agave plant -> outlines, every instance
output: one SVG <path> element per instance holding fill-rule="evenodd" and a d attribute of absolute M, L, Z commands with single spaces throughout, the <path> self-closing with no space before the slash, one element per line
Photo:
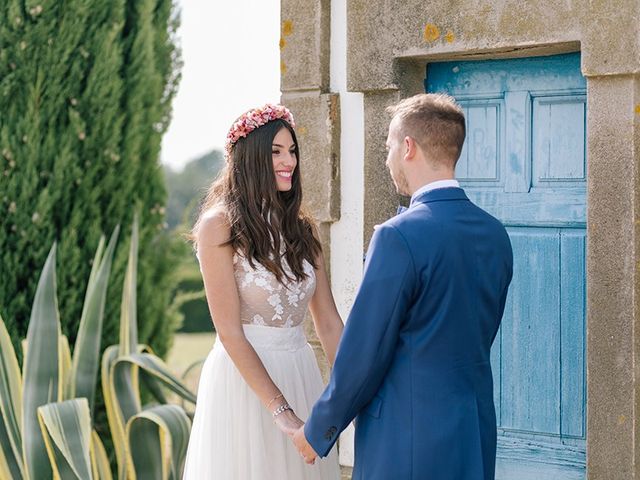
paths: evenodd
<path fill-rule="evenodd" d="M 154 355 L 147 345 L 138 345 L 136 311 L 136 272 L 138 241 L 137 220 L 134 220 L 122 302 L 119 344 L 108 347 L 100 360 L 102 324 L 107 293 L 107 287 L 118 231 L 116 227 L 105 251 L 105 238 L 101 238 L 94 260 L 89 280 L 78 334 L 72 357 L 66 337 L 61 334 L 57 304 L 55 267 L 56 245 L 52 246 L 40 278 L 33 305 L 25 347 L 24 364 L 21 372 L 4 321 L 0 318 L 0 478 L 38 480 L 50 478 L 63 479 L 112 479 L 109 461 L 102 442 L 92 425 L 97 374 L 101 363 L 103 392 L 118 465 L 118 479 L 180 479 L 190 428 L 190 419 L 181 407 L 167 404 L 164 393 L 167 388 L 187 401 L 195 403 L 195 395 L 173 376 L 161 359 Z M 140 397 L 140 381 L 144 382 L 159 403 L 142 407 Z"/>

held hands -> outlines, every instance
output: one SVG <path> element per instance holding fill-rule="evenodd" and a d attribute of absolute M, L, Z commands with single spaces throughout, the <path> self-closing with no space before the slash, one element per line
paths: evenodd
<path fill-rule="evenodd" d="M 274 420 L 280 430 L 291 438 L 298 451 L 308 465 L 314 464 L 317 454 L 308 442 L 304 433 L 304 423 L 295 414 L 292 410 L 286 410 L 286 411 L 276 416 Z"/>
<path fill-rule="evenodd" d="M 274 422 L 278 428 L 292 440 L 298 451 L 306 463 L 310 465 L 314 464 L 318 455 L 313 449 L 304 434 L 304 422 L 300 420 L 286 401 L 281 393 L 273 398 L 267 406 L 268 409 L 275 400 L 282 399 L 280 403 L 271 413 Z"/>
<path fill-rule="evenodd" d="M 284 400 L 272 413 L 276 426 L 284 433 L 291 438 L 299 452 L 307 464 L 314 464 L 317 454 L 308 442 L 304 433 L 304 422 L 301 421 L 287 403 Z"/>
<path fill-rule="evenodd" d="M 304 424 L 296 415 L 290 408 L 277 415 L 274 418 L 274 422 L 279 429 L 284 433 L 291 438 Z"/>
<path fill-rule="evenodd" d="M 292 439 L 296 447 L 301 455 L 304 459 L 307 464 L 314 464 L 317 457 L 317 454 L 312 447 L 308 442 L 304 433 L 304 426 L 301 426 L 294 434 Z"/>
<path fill-rule="evenodd" d="M 279 393 L 269 401 L 267 405 L 267 409 L 270 409 L 273 403 L 279 400 L 279 401 L 271 411 L 274 422 L 281 431 L 290 437 L 292 437 L 295 432 L 303 423 L 295 414 L 293 410 L 287 402 L 282 393 Z"/>

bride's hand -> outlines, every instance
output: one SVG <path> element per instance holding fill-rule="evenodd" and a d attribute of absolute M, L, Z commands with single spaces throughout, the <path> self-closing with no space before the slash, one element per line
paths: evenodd
<path fill-rule="evenodd" d="M 304 422 L 297 417 L 295 413 L 291 410 L 287 410 L 276 417 L 275 418 L 275 423 L 282 432 L 286 434 L 290 437 L 292 437 L 298 429 L 304 425 Z"/>

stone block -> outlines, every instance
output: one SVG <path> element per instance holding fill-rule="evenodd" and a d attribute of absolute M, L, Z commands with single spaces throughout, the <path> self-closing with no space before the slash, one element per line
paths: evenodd
<path fill-rule="evenodd" d="M 374 226 L 383 222 L 396 214 L 397 206 L 403 201 L 407 205 L 407 199 L 402 199 L 397 193 L 386 165 L 386 150 L 385 146 L 391 117 L 385 110 L 387 106 L 397 103 L 400 99 L 399 91 L 389 90 L 387 91 L 365 94 L 364 98 L 365 116 L 365 149 L 364 172 L 364 244 L 367 245 L 373 233 Z"/>
<path fill-rule="evenodd" d="M 328 91 L 330 70 L 330 0 L 290 0 L 281 2 L 281 37 L 280 41 L 281 59 L 281 88 L 283 92 L 294 90 L 319 90 L 323 92 Z"/>
<path fill-rule="evenodd" d="M 587 122 L 589 126 L 589 134 L 587 139 L 588 173 L 587 312 L 587 443 L 588 447 L 587 470 L 589 479 L 621 478 L 638 479 L 640 474 L 636 444 L 640 434 L 640 419 L 637 412 L 640 396 L 640 373 L 636 366 L 640 358 L 640 312 L 639 303 L 640 285 L 638 281 L 640 270 L 640 222 L 638 214 L 640 203 L 639 183 L 640 147 L 640 78 L 630 76 L 590 78 L 588 84 Z"/>
<path fill-rule="evenodd" d="M 640 73 L 640 2 L 636 0 L 618 0 L 614 2 L 607 0 L 590 0 L 582 16 L 582 68 L 584 76 L 621 74 L 628 73 Z"/>
<path fill-rule="evenodd" d="M 382 0 L 351 0 L 348 4 L 348 88 L 352 91 L 384 90 L 399 87 L 401 68 L 396 68 L 395 61 L 402 59 L 443 60 L 447 59 L 502 58 L 556 54 L 583 49 L 583 69 L 586 75 L 626 73 L 638 72 L 640 68 L 640 45 L 638 41 L 640 3 L 634 0 L 582 2 L 567 2 L 563 0 L 502 0 L 493 2 L 436 0 L 428 2 L 413 0 L 403 2 L 401 8 L 396 4 Z"/>
<path fill-rule="evenodd" d="M 338 94 L 319 94 L 318 91 L 304 94 L 292 93 L 284 93 L 281 100 L 292 111 L 296 124 L 296 132 L 300 148 L 300 166 L 302 179 L 304 206 L 313 216 L 318 223 L 331 222 L 339 219 L 340 202 L 339 171 L 340 125 L 339 98 Z"/>

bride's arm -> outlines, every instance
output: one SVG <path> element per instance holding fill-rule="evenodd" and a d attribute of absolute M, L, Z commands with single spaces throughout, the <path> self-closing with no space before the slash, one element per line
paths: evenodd
<path fill-rule="evenodd" d="M 224 210 L 214 210 L 203 219 L 197 234 L 198 250 L 207 301 L 217 335 L 231 359 L 246 382 L 259 398 L 263 405 L 271 412 L 286 402 L 277 386 L 273 382 L 259 357 L 253 347 L 245 337 L 240 318 L 240 302 L 233 269 L 233 248 L 229 245 L 222 245 L 229 239 L 230 231 Z M 294 424 L 303 424 L 290 410 L 277 416 L 277 424 L 285 431 L 290 427 L 294 429 Z"/>
<path fill-rule="evenodd" d="M 316 290 L 310 302 L 309 307 L 313 318 L 316 331 L 330 365 L 333 365 L 338 345 L 344 326 L 335 304 L 325 267 L 323 254 L 321 252 L 316 261 L 317 267 L 315 271 L 316 275 Z"/>

